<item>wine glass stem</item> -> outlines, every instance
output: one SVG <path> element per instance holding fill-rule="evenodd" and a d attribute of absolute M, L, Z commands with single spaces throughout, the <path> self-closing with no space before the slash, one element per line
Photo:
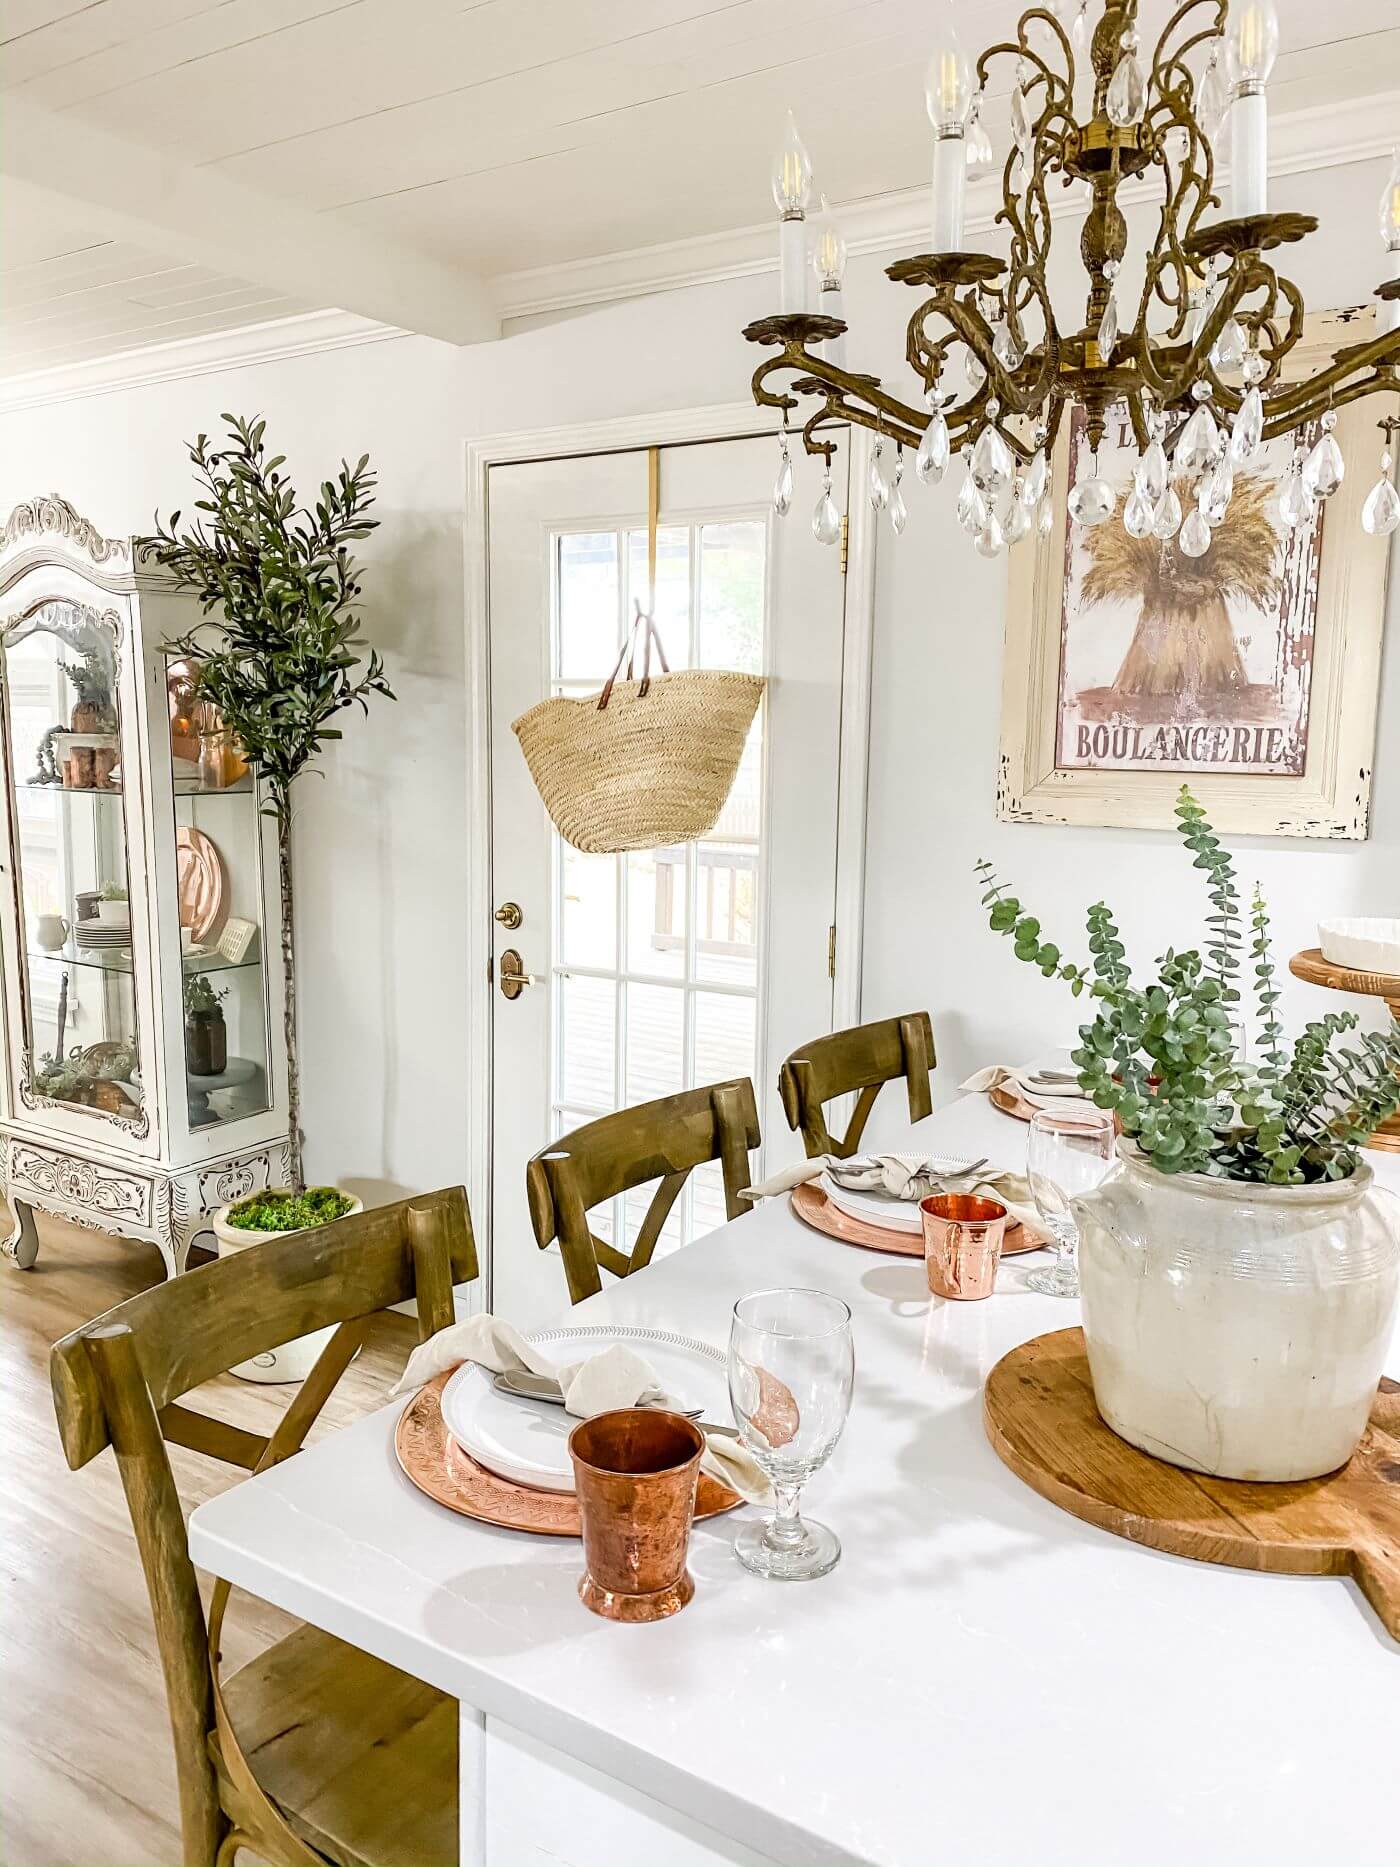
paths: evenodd
<path fill-rule="evenodd" d="M 772 1548 L 785 1550 L 802 1541 L 804 1534 L 798 1508 L 801 1483 L 775 1481 L 773 1487 L 776 1508 L 773 1516 L 765 1527 L 765 1540 Z"/>

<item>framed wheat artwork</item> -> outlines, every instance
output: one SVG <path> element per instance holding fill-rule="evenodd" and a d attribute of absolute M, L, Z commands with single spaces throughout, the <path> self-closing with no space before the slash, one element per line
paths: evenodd
<path fill-rule="evenodd" d="M 1267 443 L 1249 469 L 1237 473 L 1231 506 L 1205 557 L 1193 561 L 1176 544 L 1131 538 L 1121 520 L 1138 452 L 1124 413 L 1111 418 L 1098 469 L 1119 491 L 1118 512 L 1093 530 L 1067 525 L 1067 496 L 1092 463 L 1081 414 L 1061 432 L 1054 459 L 1052 532 L 1013 549 L 1005 652 L 998 815 L 1006 821 L 1169 829 L 1178 787 L 1188 780 L 1219 832 L 1359 839 L 1367 837 L 1389 543 L 1362 530 L 1360 510 L 1376 477 L 1383 443 L 1373 412 L 1356 405 L 1338 412 L 1336 433 L 1349 467 L 1343 486 L 1307 523 L 1291 531 L 1280 516 L 1280 492 L 1292 455 L 1292 438 Z M 1373 314 L 1334 312 L 1311 319 L 1296 365 L 1304 375 L 1329 346 L 1366 337 Z"/>

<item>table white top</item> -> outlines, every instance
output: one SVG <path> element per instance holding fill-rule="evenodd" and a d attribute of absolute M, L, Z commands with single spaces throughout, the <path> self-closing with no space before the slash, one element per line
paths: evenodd
<path fill-rule="evenodd" d="M 765 1583 L 742 1572 L 728 1548 L 739 1514 L 695 1527 L 695 1601 L 671 1622 L 621 1628 L 590 1616 L 575 1597 L 581 1546 L 477 1525 L 434 1505 L 400 1474 L 391 1444 L 396 1404 L 198 1508 L 189 1528 L 196 1563 L 781 1862 L 854 1861 L 888 1867 L 1314 1867 L 1324 1860 L 1371 1867 L 1395 1861 L 1396 1704 L 1400 1655 L 1349 1580 L 1250 1574 L 1155 1554 L 1077 1521 L 1031 1491 L 999 1462 L 983 1435 L 980 1392 L 990 1367 L 1018 1341 L 1078 1321 L 1078 1306 L 1024 1290 L 1026 1258 L 1007 1260 L 988 1302 L 930 1302 L 921 1262 L 864 1252 L 809 1231 L 780 1199 L 594 1298 L 575 1316 L 677 1327 L 725 1345 L 733 1299 L 754 1287 L 813 1284 L 844 1296 L 855 1312 L 857 1392 L 848 1430 L 830 1466 L 807 1487 L 806 1508 L 839 1530 L 845 1557 L 830 1577 L 807 1584 Z M 976 1098 L 957 1103 L 914 1130 L 917 1144 L 1022 1165 L 1026 1131 Z M 1372 1155 L 1380 1176 L 1400 1185 L 1400 1158 Z"/>

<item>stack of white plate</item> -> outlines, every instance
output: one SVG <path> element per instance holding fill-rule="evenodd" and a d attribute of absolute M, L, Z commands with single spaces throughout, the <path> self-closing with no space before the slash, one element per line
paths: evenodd
<path fill-rule="evenodd" d="M 511 1397 L 494 1389 L 492 1373 L 470 1362 L 455 1371 L 443 1390 L 441 1408 L 449 1432 L 474 1461 L 500 1477 L 532 1489 L 572 1494 L 575 1486 L 566 1443 L 578 1420 L 560 1407 Z M 621 1343 L 646 1360 L 667 1392 L 688 1408 L 700 1407 L 708 1420 L 730 1420 L 726 1353 L 694 1338 L 655 1328 L 595 1325 L 537 1331 L 527 1339 L 555 1364 L 575 1363 Z"/>
<path fill-rule="evenodd" d="M 78 921 L 73 929 L 76 946 L 85 950 L 111 950 L 124 949 L 130 945 L 131 931 L 129 923 L 114 923 L 95 921 Z"/>
<path fill-rule="evenodd" d="M 901 1232 L 921 1233 L 922 1224 L 919 1202 L 915 1200 L 900 1200 L 885 1192 L 874 1190 L 852 1190 L 840 1186 L 827 1171 L 823 1171 L 819 1183 L 829 1202 L 839 1210 L 862 1222 Z"/>

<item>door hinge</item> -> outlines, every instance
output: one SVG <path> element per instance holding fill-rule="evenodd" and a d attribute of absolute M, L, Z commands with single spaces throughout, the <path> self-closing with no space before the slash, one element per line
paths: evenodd
<path fill-rule="evenodd" d="M 837 929 L 833 923 L 828 930 L 828 977 L 834 980 L 836 971 Z"/>
<path fill-rule="evenodd" d="M 844 576 L 848 573 L 849 518 L 848 514 L 843 514 L 841 521 L 839 563 L 840 573 Z"/>

